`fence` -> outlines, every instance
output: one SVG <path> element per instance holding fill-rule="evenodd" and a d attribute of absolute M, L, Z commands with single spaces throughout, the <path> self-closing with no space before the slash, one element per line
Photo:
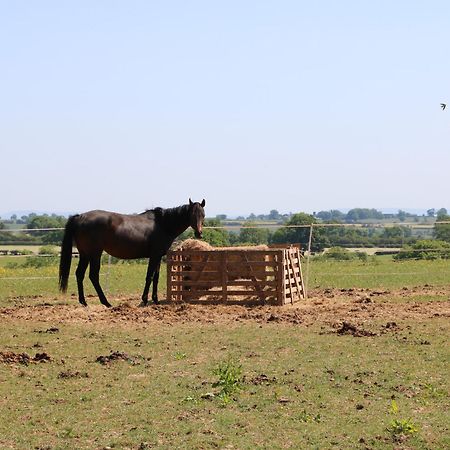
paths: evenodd
<path fill-rule="evenodd" d="M 205 251 L 185 250 L 179 250 L 169 251 L 167 255 L 167 297 L 171 300 L 202 299 L 220 299 L 225 302 L 238 297 L 247 299 L 256 297 L 256 300 L 275 302 L 279 305 L 291 304 L 305 297 L 305 291 L 302 275 L 300 249 L 295 247 L 252 250 L 248 248 L 238 249 L 217 249 Z"/>
<path fill-rule="evenodd" d="M 239 226 L 246 229 L 261 228 L 295 230 L 303 230 L 301 244 L 303 251 L 303 268 L 306 293 L 314 287 L 350 287 L 354 286 L 382 288 L 388 286 L 400 287 L 404 284 L 426 284 L 431 281 L 442 285 L 450 283 L 450 260 L 438 258 L 442 256 L 448 258 L 449 249 L 445 248 L 411 248 L 411 252 L 416 253 L 427 252 L 429 260 L 386 265 L 387 257 L 371 256 L 402 251 L 401 245 L 394 247 L 389 244 L 375 248 L 361 247 L 355 247 L 354 242 L 346 242 L 341 239 L 333 240 L 333 234 L 323 232 L 324 229 L 338 230 L 351 228 L 363 230 L 387 230 L 393 227 L 400 227 L 405 237 L 410 236 L 414 238 L 427 238 L 432 236 L 436 225 L 450 225 L 450 222 L 437 222 L 433 224 L 401 223 L 345 224 L 321 224 L 284 226 L 279 224 L 275 225 L 263 225 Z M 352 255 L 366 255 L 364 259 L 355 257 L 338 261 L 318 256 L 314 249 L 324 247 L 328 249 L 337 245 L 352 250 Z M 5 281 L 12 283 L 28 280 L 58 278 L 55 276 L 45 276 L 38 274 L 31 276 L 14 276 L 10 270 L 7 274 L 0 272 L 0 284 Z M 48 228 L 42 229 L 0 230 L 0 233 L 25 233 L 62 231 L 62 228 Z M 108 268 L 102 270 L 107 284 L 114 271 L 110 258 Z M 0 245 L 0 262 L 4 257 L 13 258 L 25 258 L 28 256 L 13 256 L 2 254 L 1 250 L 5 253 L 5 246 Z M 204 229 L 224 229 L 233 232 L 239 228 L 230 225 L 222 227 L 204 227 Z M 48 255 L 33 255 L 37 257 L 48 257 Z M 141 282 L 135 291 L 141 289 Z M 325 241 L 320 240 L 327 236 Z"/>

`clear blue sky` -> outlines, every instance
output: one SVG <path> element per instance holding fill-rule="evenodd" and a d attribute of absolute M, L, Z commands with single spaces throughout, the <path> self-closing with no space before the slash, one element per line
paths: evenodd
<path fill-rule="evenodd" d="M 293 1 L 13 1 L 0 0 L 0 189 L 0 212 L 16 210 L 81 211 L 98 208 L 124 212 L 138 212 L 154 206 L 167 207 L 205 198 L 207 215 L 263 213 L 275 208 L 282 212 L 311 211 L 358 207 L 393 208 L 450 208 L 450 2 L 446 1 Z M 449 108 L 442 112 L 438 103 L 448 101 Z"/>

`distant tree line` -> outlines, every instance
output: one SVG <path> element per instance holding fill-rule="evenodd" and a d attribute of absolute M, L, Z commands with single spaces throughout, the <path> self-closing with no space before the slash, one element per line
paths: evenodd
<path fill-rule="evenodd" d="M 388 219 L 396 219 L 402 222 L 408 220 L 418 221 L 422 217 L 438 218 L 447 215 L 447 210 L 443 208 L 436 210 L 433 208 L 427 210 L 427 214 L 421 216 L 400 210 L 396 213 L 384 213 L 376 209 L 362 208 L 354 208 L 345 213 L 338 210 L 321 211 L 312 214 L 317 218 L 324 222 L 333 222 L 354 223 L 368 221 L 379 221 Z"/>
<path fill-rule="evenodd" d="M 10 232 L 0 232 L 0 243 L 25 244 L 60 244 L 63 234 L 63 230 L 51 231 L 37 231 L 28 233 L 24 231 L 16 232 L 17 228 L 24 228 L 30 230 L 34 229 L 63 228 L 67 221 L 66 217 L 54 214 L 49 215 L 47 214 L 39 215 L 32 213 L 19 219 L 14 214 L 10 220 L 4 220 L 0 221 L 0 229 L 6 229 L 6 225 L 16 225 Z"/>
<path fill-rule="evenodd" d="M 300 243 L 304 249 L 309 246 L 310 228 L 312 224 L 314 226 L 311 242 L 311 249 L 316 252 L 331 247 L 401 247 L 405 245 L 412 245 L 422 236 L 414 236 L 410 227 L 399 225 L 387 227 L 374 227 L 366 225 L 360 227 L 342 226 L 342 224 L 332 223 L 326 226 L 314 216 L 304 213 L 296 213 L 287 222 L 274 231 L 263 227 L 255 227 L 256 222 L 245 222 L 238 232 L 229 231 L 221 228 L 205 229 L 202 238 L 214 246 L 223 246 L 257 244 L 275 244 Z M 433 236 L 450 243 L 450 224 L 435 224 Z M 205 226 L 219 227 L 223 225 L 219 218 L 205 221 Z M 193 237 L 192 230 L 187 230 L 181 238 Z"/>
<path fill-rule="evenodd" d="M 373 208 L 354 208 L 345 213 L 339 210 L 331 209 L 333 210 L 315 212 L 311 215 L 321 221 L 327 223 L 331 222 L 348 223 L 355 223 L 367 221 L 379 221 L 392 219 L 402 221 L 408 220 L 419 221 L 422 217 L 435 218 L 438 220 L 440 216 L 445 216 L 448 214 L 445 208 L 436 209 L 432 208 L 428 209 L 425 214 L 419 215 L 406 212 L 398 209 L 397 213 L 385 213 Z M 268 214 L 257 214 L 252 213 L 247 216 L 238 216 L 232 221 L 248 221 L 252 222 L 257 221 L 276 221 L 280 223 L 284 223 L 291 219 L 293 212 L 282 214 L 277 209 L 272 209 Z M 222 222 L 227 222 L 232 220 L 225 214 L 219 214 L 214 218 Z"/>
<path fill-rule="evenodd" d="M 337 210 L 323 211 L 312 215 L 301 212 L 296 214 L 282 215 L 276 210 L 272 210 L 261 219 L 251 214 L 242 224 L 238 232 L 220 228 L 227 223 L 226 215 L 206 220 L 205 226 L 218 227 L 204 230 L 203 239 L 214 246 L 299 243 L 306 249 L 308 245 L 311 225 L 323 225 L 314 227 L 311 243 L 312 251 L 320 251 L 325 248 L 334 247 L 398 247 L 406 245 L 412 245 L 425 236 L 413 235 L 411 227 L 399 225 L 385 227 L 374 227 L 369 224 L 363 224 L 357 227 L 351 226 L 341 226 L 347 223 L 357 223 L 366 220 L 380 220 L 381 215 L 385 217 L 381 212 L 374 209 L 356 208 L 345 214 Z M 0 232 L 0 243 L 29 244 L 54 244 L 59 245 L 62 239 L 63 230 L 53 231 L 17 232 L 13 230 L 6 232 Z M 15 224 L 29 230 L 45 228 L 64 228 L 67 217 L 54 214 L 37 215 L 32 213 L 19 219 L 13 217 L 8 221 L 0 221 L 0 230 L 15 220 Z M 450 221 L 450 217 L 444 207 L 438 210 L 431 209 L 427 212 L 436 218 L 432 237 L 441 241 L 450 242 L 450 224 L 438 222 Z M 258 222 L 266 220 L 275 221 L 281 226 L 275 230 L 256 226 Z M 193 237 L 193 232 L 188 230 L 183 234 L 181 238 Z M 398 219 L 404 215 L 399 210 Z"/>

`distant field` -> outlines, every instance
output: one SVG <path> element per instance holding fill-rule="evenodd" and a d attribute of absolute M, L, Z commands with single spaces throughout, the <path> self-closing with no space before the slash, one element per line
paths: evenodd
<path fill-rule="evenodd" d="M 13 231 L 19 229 L 23 229 L 27 226 L 24 224 L 20 224 L 8 223 L 4 223 L 5 227 L 6 230 L 10 230 Z"/>
<path fill-rule="evenodd" d="M 20 245 L 0 245 L 0 251 L 3 250 L 9 250 L 7 251 L 16 250 L 26 250 L 30 251 L 35 254 L 37 254 L 43 245 L 22 245 L 18 244 Z M 59 246 L 51 246 L 55 248 L 55 250 L 59 250 Z M 0 263 L 1 265 L 1 261 L 0 259 Z"/>

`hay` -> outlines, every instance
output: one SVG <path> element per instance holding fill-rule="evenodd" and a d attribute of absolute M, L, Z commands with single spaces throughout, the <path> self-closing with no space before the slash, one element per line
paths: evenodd
<path fill-rule="evenodd" d="M 213 250 L 214 248 L 208 243 L 207 242 L 196 239 L 185 239 L 187 240 L 177 242 L 172 248 L 172 250 L 177 251 L 189 250 L 206 251 Z"/>
<path fill-rule="evenodd" d="M 196 239 L 186 239 L 186 240 L 178 242 L 172 247 L 172 250 L 177 251 L 189 250 L 200 251 L 213 251 L 236 250 L 240 250 L 244 251 L 251 250 L 267 250 L 270 248 L 266 245 L 243 246 L 227 247 L 213 247 L 207 242 Z"/>

